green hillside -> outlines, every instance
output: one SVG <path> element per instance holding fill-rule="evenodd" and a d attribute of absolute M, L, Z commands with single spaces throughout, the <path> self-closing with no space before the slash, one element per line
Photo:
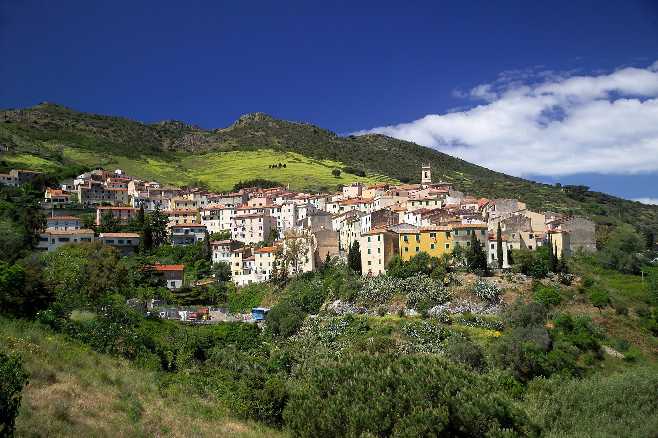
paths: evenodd
<path fill-rule="evenodd" d="M 18 163 L 30 167 L 49 169 L 78 164 L 117 166 L 139 176 L 158 178 L 165 182 L 178 183 L 199 180 L 208 182 L 211 187 L 219 189 L 229 188 L 236 180 L 257 176 L 291 184 L 295 188 L 317 189 L 360 179 L 345 172 L 346 167 L 352 172 L 366 171 L 366 182 L 386 179 L 382 175 L 402 181 L 418 182 L 420 163 L 432 163 L 434 178 L 453 182 L 458 189 L 483 197 L 516 197 L 526 202 L 530 208 L 587 215 L 603 226 L 624 222 L 637 226 L 647 233 L 658 233 L 658 208 L 591 191 L 584 187 L 545 185 L 498 173 L 416 144 L 380 135 L 349 136 L 343 137 L 309 124 L 278 120 L 260 112 L 246 115 L 227 128 L 207 130 L 175 121 L 146 124 L 123 118 L 82 113 L 57 105 L 45 103 L 28 109 L 0 111 L 0 143 L 9 145 L 11 153 L 3 157 L 6 166 Z M 292 163 L 285 169 L 269 169 L 269 163 Z M 343 175 L 338 179 L 330 175 L 334 167 L 343 168 Z M 238 151 L 242 154 L 221 154 Z M 244 154 L 247 150 L 257 155 Z"/>
<path fill-rule="evenodd" d="M 110 436 L 233 436 L 239 437 L 280 436 L 279 432 L 254 423 L 232 419 L 226 408 L 209 394 L 200 396 L 187 388 L 164 385 L 163 375 L 137 367 L 129 361 L 94 352 L 87 346 L 69 339 L 33 322 L 6 319 L 0 316 L 0 344 L 3 350 L 20 354 L 29 376 L 29 384 L 24 391 L 20 412 L 16 422 L 18 436 L 44 437 L 67 436 L 93 437 Z"/>

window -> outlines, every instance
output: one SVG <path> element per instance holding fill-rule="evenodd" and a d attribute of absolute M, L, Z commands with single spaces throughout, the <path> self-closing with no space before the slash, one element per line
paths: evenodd
<path fill-rule="evenodd" d="M 415 252 L 418 253 L 419 251 L 419 247 L 415 247 Z"/>
<path fill-rule="evenodd" d="M 485 235 L 485 231 L 487 230 L 481 230 L 481 235 Z"/>
<path fill-rule="evenodd" d="M 118 239 L 117 243 L 120 244 L 124 244 L 124 240 L 122 239 Z"/>
<path fill-rule="evenodd" d="M 532 250 L 534 248 L 532 247 L 534 246 L 530 245 L 528 246 L 529 250 Z"/>
<path fill-rule="evenodd" d="M 409 248 L 408 250 L 408 247 L 404 247 L 404 252 L 408 252 Z"/>
<path fill-rule="evenodd" d="M 457 236 L 459 235 L 459 231 L 458 230 L 454 230 L 454 235 Z"/>
<path fill-rule="evenodd" d="M 418 234 L 416 234 L 415 238 L 416 242 L 420 242 L 420 235 Z"/>
<path fill-rule="evenodd" d="M 430 238 L 436 238 L 436 233 L 430 233 Z"/>
<path fill-rule="evenodd" d="M 408 242 L 408 236 L 406 235 L 403 236 L 403 241 Z"/>
<path fill-rule="evenodd" d="M 495 249 L 495 244 L 493 243 L 491 243 L 490 247 L 492 250 Z"/>
<path fill-rule="evenodd" d="M 370 247 L 367 251 L 368 254 L 371 254 L 371 250 Z"/>
<path fill-rule="evenodd" d="M 533 234 L 529 234 L 529 239 L 533 239 L 533 237 L 534 239 Z"/>
<path fill-rule="evenodd" d="M 378 241 L 381 241 L 381 235 L 378 235 L 377 238 Z"/>
<path fill-rule="evenodd" d="M 367 242 L 370 242 L 371 241 L 371 237 L 369 235 L 367 238 Z"/>
<path fill-rule="evenodd" d="M 371 261 L 368 261 L 368 262 L 369 267 L 372 263 Z"/>
<path fill-rule="evenodd" d="M 430 249 L 434 250 L 435 249 L 435 245 L 433 242 L 430 246 Z"/>
<path fill-rule="evenodd" d="M 450 248 L 450 244 L 448 243 L 445 244 L 445 249 L 449 249 Z"/>
<path fill-rule="evenodd" d="M 377 248 L 377 252 L 378 254 L 381 253 L 381 248 Z"/>

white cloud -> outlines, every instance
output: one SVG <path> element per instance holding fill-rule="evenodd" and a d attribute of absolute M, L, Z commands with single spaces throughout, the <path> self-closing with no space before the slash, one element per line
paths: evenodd
<path fill-rule="evenodd" d="M 531 174 L 558 176 L 587 172 L 623 174 L 658 171 L 658 61 L 646 68 L 627 67 L 607 74 L 576 76 L 532 69 L 502 73 L 493 83 L 479 85 L 468 92 L 456 91 L 453 95 L 473 98 L 482 103 L 465 110 L 441 114 L 431 114 L 412 122 L 376 128 L 356 133 L 379 133 L 429 146 L 492 169 L 519 176 Z"/>
<path fill-rule="evenodd" d="M 651 205 L 658 205 L 658 198 L 635 198 L 637 199 L 633 199 L 633 200 L 644 204 Z"/>

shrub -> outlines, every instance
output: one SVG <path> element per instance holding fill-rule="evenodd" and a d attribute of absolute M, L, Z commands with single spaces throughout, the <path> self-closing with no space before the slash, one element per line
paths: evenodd
<path fill-rule="evenodd" d="M 628 315 L 629 311 L 627 306 L 621 303 L 614 303 L 613 305 L 616 314 L 625 316 Z"/>
<path fill-rule="evenodd" d="M 228 296 L 228 307 L 230 312 L 235 313 L 250 312 L 253 307 L 257 307 L 260 303 L 267 290 L 267 286 L 262 284 L 252 284 L 244 287 L 239 288 L 235 291 L 229 291 Z"/>
<path fill-rule="evenodd" d="M 589 293 L 589 298 L 592 305 L 596 307 L 600 310 L 608 305 L 610 300 L 608 292 L 602 289 L 597 289 Z"/>
<path fill-rule="evenodd" d="M 502 294 L 502 290 L 495 284 L 486 280 L 478 279 L 475 283 L 472 291 L 475 296 L 481 299 L 491 303 L 495 303 L 499 302 Z"/>
<path fill-rule="evenodd" d="M 617 270 L 624 273 L 635 274 L 639 274 L 643 261 L 640 252 L 645 249 L 645 242 L 637 231 L 631 225 L 625 224 L 620 225 L 611 232 L 604 248 L 598 254 L 598 259 L 601 264 L 608 268 Z"/>
<path fill-rule="evenodd" d="M 310 437 L 321 436 L 475 436 L 496 435 L 506 428 L 509 434 L 528 435 L 534 432 L 523 412 L 493 387 L 493 382 L 446 360 L 430 356 L 410 356 L 354 354 L 337 361 L 331 360 L 323 362 L 314 367 L 291 388 L 290 398 L 282 416 L 294 436 Z"/>
<path fill-rule="evenodd" d="M 15 421 L 21 402 L 21 393 L 23 388 L 28 382 L 28 377 L 22 366 L 20 358 L 15 355 L 7 355 L 0 352 L 0 436 L 5 436 L 9 437 L 13 436 L 15 427 Z"/>
<path fill-rule="evenodd" d="M 524 403 L 532 420 L 542 428 L 546 436 L 568 436 L 572 437 L 583 436 L 620 436 L 631 437 L 654 436 L 658 426 L 658 418 L 655 414 L 658 410 L 658 374 L 653 366 L 644 368 L 626 368 L 610 375 L 600 374 L 584 379 L 563 379 L 558 377 L 550 379 L 537 379 L 529 384 Z"/>
<path fill-rule="evenodd" d="M 444 345 L 446 357 L 454 361 L 468 366 L 475 370 L 483 370 L 486 364 L 484 355 L 480 347 L 465 336 L 456 334 L 452 336 L 448 337 Z"/>
<path fill-rule="evenodd" d="M 546 306 L 553 306 L 557 305 L 561 302 L 562 298 L 560 294 L 559 288 L 542 285 L 538 282 L 534 289 L 534 300 Z"/>
<path fill-rule="evenodd" d="M 302 325 L 305 315 L 302 309 L 286 300 L 274 306 L 268 313 L 266 317 L 267 327 L 270 332 L 275 336 L 288 337 L 293 335 Z"/>

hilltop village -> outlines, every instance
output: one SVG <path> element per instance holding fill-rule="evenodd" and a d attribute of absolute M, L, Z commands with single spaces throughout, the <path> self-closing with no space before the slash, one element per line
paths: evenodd
<path fill-rule="evenodd" d="M 561 215 L 557 213 L 532 211 L 519 199 L 478 199 L 461 192 L 448 182 L 433 182 L 431 166 L 422 166 L 420 184 L 385 184 L 365 185 L 358 183 L 345 186 L 338 193 L 307 193 L 294 191 L 284 187 L 264 188 L 244 188 L 231 193 L 215 193 L 197 188 L 166 187 L 154 181 L 146 181 L 126 175 L 122 171 L 92 170 L 56 188 L 46 189 L 42 206 L 49 211 L 47 225 L 40 236 L 38 248 L 49 252 L 65 244 L 96 241 L 114 247 L 126 256 L 137 251 L 144 236 L 135 232 L 96 232 L 78 216 L 67 214 L 71 207 L 96 210 L 92 225 L 102 229 L 104 221 L 126 226 L 141 213 L 158 211 L 165 217 L 168 240 L 171 245 L 187 245 L 209 239 L 213 263 L 224 262 L 230 266 L 232 279 L 238 286 L 269 281 L 277 270 L 285 269 L 289 275 L 317 270 L 325 260 L 337 257 L 346 259 L 350 251 L 359 251 L 363 276 L 374 276 L 385 273 L 390 260 L 395 256 L 407 260 L 421 252 L 438 257 L 460 249 L 467 249 L 474 241 L 480 244 L 492 269 L 510 268 L 509 258 L 513 249 L 535 250 L 550 243 L 558 258 L 579 251 L 595 251 L 595 224 L 587 218 Z M 175 290 L 183 286 L 185 265 L 159 265 L 154 268 L 164 274 L 168 288 Z M 13 170 L 0 176 L 0 181 L 6 185 L 21 185 L 37 173 Z"/>

